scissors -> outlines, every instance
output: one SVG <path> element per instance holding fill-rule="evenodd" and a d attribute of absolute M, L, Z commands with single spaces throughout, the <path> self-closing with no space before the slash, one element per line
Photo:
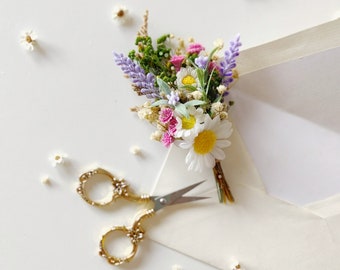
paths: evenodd
<path fill-rule="evenodd" d="M 143 220 L 152 216 L 159 210 L 165 207 L 177 204 L 190 202 L 198 200 L 206 199 L 209 197 L 187 196 L 183 197 L 182 195 L 188 192 L 204 182 L 204 181 L 199 182 L 173 192 L 163 196 L 137 195 L 131 192 L 128 185 L 125 180 L 118 179 L 106 170 L 99 168 L 83 173 L 79 178 L 80 182 L 77 191 L 82 198 L 88 203 L 93 206 L 97 206 L 99 207 L 107 205 L 119 198 L 123 198 L 133 202 L 142 203 L 153 202 L 153 208 L 144 210 L 134 221 L 131 227 L 123 226 L 114 226 L 102 236 L 99 244 L 100 248 L 99 255 L 107 259 L 110 264 L 119 265 L 131 261 L 137 252 L 139 242 L 143 240 L 145 231 L 141 224 Z M 90 180 L 95 181 L 95 175 L 100 175 L 108 177 L 112 185 L 112 195 L 107 199 L 103 201 L 95 201 L 90 198 L 87 193 L 86 185 Z M 131 252 L 124 256 L 118 257 L 111 254 L 106 247 L 106 241 L 113 232 L 120 232 L 124 234 L 128 237 L 132 245 Z"/>

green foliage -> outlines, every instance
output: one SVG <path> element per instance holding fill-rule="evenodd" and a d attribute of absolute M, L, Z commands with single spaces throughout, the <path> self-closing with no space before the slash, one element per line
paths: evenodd
<path fill-rule="evenodd" d="M 138 50 L 132 50 L 128 55 L 132 60 L 136 60 L 146 73 L 150 72 L 159 77 L 164 81 L 172 85 L 176 79 L 176 73 L 171 70 L 169 61 L 171 57 L 170 54 L 170 48 L 167 48 L 165 43 L 170 36 L 169 34 L 166 34 L 157 39 L 156 44 L 156 49 L 154 46 L 151 37 L 147 36 L 140 36 L 136 38 L 135 46 L 137 45 Z"/>

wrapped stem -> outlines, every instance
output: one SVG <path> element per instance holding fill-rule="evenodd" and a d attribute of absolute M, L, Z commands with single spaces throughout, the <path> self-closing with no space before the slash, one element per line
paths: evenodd
<path fill-rule="evenodd" d="M 218 195 L 219 197 L 220 203 L 226 203 L 227 201 L 231 203 L 235 202 L 234 201 L 234 198 L 231 192 L 228 184 L 225 178 L 222 167 L 220 161 L 216 161 L 216 163 L 213 169 L 214 174 L 216 182 Z"/>

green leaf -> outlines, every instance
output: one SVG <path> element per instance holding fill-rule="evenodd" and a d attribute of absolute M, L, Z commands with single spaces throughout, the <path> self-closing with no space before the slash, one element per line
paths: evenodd
<path fill-rule="evenodd" d="M 187 110 L 185 105 L 181 103 L 178 103 L 175 107 L 175 111 L 182 115 L 186 117 L 189 117 L 189 114 Z"/>
<path fill-rule="evenodd" d="M 190 91 L 196 91 L 197 89 L 197 88 L 191 85 L 185 85 L 181 87 L 182 90 L 182 88 L 187 90 Z"/>
<path fill-rule="evenodd" d="M 210 54 L 209 54 L 207 63 L 210 63 L 211 60 L 214 54 L 218 49 L 218 47 L 217 47 L 213 49 Z M 205 78 L 203 79 L 207 80 L 208 79 L 208 75 L 209 73 L 207 71 L 209 67 L 209 64 L 205 67 L 207 68 L 205 69 L 206 71 L 204 75 L 205 75 Z M 213 72 L 214 71 L 211 71 L 211 75 Z"/>
<path fill-rule="evenodd" d="M 203 69 L 197 68 L 196 70 L 198 79 L 202 88 L 204 88 L 205 84 L 204 82 L 205 72 Z"/>
<path fill-rule="evenodd" d="M 157 77 L 157 83 L 161 92 L 162 90 L 166 95 L 170 95 L 171 91 L 169 86 L 166 82 L 161 79 L 162 78 Z"/>
<path fill-rule="evenodd" d="M 170 37 L 170 34 L 165 34 L 167 35 L 164 35 L 157 39 L 157 44 L 160 44 L 165 42 L 168 37 Z"/>
<path fill-rule="evenodd" d="M 191 100 L 187 102 L 184 104 L 186 107 L 196 106 L 206 104 L 206 102 L 201 100 Z"/>
<path fill-rule="evenodd" d="M 161 100 L 158 100 L 151 104 L 152 107 L 156 107 L 156 106 L 168 104 L 168 101 L 164 99 L 159 99 Z"/>
<path fill-rule="evenodd" d="M 207 95 L 209 90 L 211 80 L 213 75 L 213 73 L 215 69 L 215 68 L 214 66 L 213 70 L 212 70 L 210 75 L 208 81 L 206 92 Z"/>
<path fill-rule="evenodd" d="M 222 95 L 218 96 L 213 102 L 213 103 L 220 102 L 221 102 L 222 98 Z"/>

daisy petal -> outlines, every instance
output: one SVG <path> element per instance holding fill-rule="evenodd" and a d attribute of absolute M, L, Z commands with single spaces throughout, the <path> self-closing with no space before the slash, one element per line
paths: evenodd
<path fill-rule="evenodd" d="M 216 142 L 216 146 L 221 148 L 225 148 L 231 145 L 231 142 L 229 140 L 225 140 L 221 139 L 223 140 L 217 140 Z"/>
<path fill-rule="evenodd" d="M 213 168 L 215 165 L 215 157 L 214 159 L 213 155 L 209 154 L 205 155 L 204 156 L 204 160 L 205 166 L 209 168 Z"/>
<path fill-rule="evenodd" d="M 213 155 L 215 159 L 219 160 L 223 160 L 225 158 L 225 154 L 223 150 L 219 148 L 215 148 L 212 152 L 212 156 Z"/>

